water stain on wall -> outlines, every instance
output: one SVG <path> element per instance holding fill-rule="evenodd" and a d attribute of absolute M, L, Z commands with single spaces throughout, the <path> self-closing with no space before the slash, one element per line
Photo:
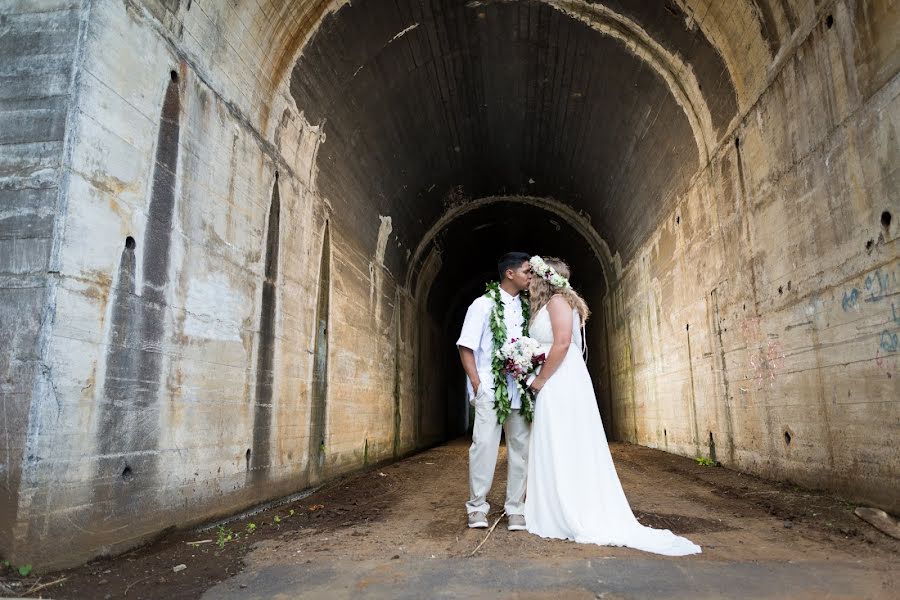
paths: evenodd
<path fill-rule="evenodd" d="M 401 327 L 402 321 L 400 311 L 399 292 L 395 304 L 397 315 L 395 316 L 394 337 L 394 374 L 393 399 L 394 403 L 393 410 L 393 445 L 392 454 L 394 458 L 398 457 L 400 453 L 402 416 L 401 405 L 401 378 L 402 374 L 400 356 L 401 358 Z"/>
<path fill-rule="evenodd" d="M 319 286 L 316 316 L 316 329 L 311 403 L 308 470 L 311 483 L 321 478 L 325 461 L 326 447 L 327 395 L 329 322 L 331 265 L 330 256 L 331 252 L 330 225 L 326 221 L 322 250 L 319 275 Z"/>
<path fill-rule="evenodd" d="M 166 292 L 169 281 L 169 268 L 180 132 L 180 93 L 177 73 L 172 70 L 163 102 L 155 158 L 148 216 L 143 245 L 143 280 L 140 296 L 136 295 L 137 242 L 129 236 L 121 255 L 116 287 L 114 294 L 106 358 L 106 371 L 97 442 L 98 448 L 97 480 L 95 486 L 94 503 L 108 503 L 100 512 L 113 521 L 139 509 L 142 494 L 153 487 L 156 479 L 159 430 L 159 396 L 164 357 L 162 347 L 165 325 Z"/>
<path fill-rule="evenodd" d="M 261 306 L 259 343 L 257 359 L 256 384 L 256 401 L 254 405 L 254 416 L 251 460 L 248 465 L 253 480 L 264 478 L 270 465 L 271 422 L 274 374 L 275 330 L 275 322 L 277 307 L 276 287 L 278 278 L 279 243 L 280 223 L 280 196 L 277 172 L 272 191 L 266 239 L 265 264 Z"/>

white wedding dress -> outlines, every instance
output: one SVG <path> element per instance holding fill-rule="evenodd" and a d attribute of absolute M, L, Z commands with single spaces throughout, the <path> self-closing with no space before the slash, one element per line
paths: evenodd
<path fill-rule="evenodd" d="M 701 547 L 671 532 L 642 526 L 633 515 L 616 472 L 606 439 L 590 377 L 581 354 L 583 343 L 579 313 L 573 310 L 573 339 L 567 355 L 558 369 L 547 381 L 537 397 L 530 441 L 525 515 L 528 531 L 541 537 L 573 540 L 579 543 L 629 547 L 658 554 L 676 556 L 700 553 Z M 549 350 L 553 337 L 549 313 L 544 306 L 539 312 L 530 328 L 530 336 L 542 344 L 544 351 Z"/>

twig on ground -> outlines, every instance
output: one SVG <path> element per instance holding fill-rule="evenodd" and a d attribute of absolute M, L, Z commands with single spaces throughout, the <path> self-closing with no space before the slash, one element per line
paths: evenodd
<path fill-rule="evenodd" d="M 37 583 L 27 590 L 26 594 L 32 594 L 38 591 L 54 585 L 56 585 L 65 581 L 69 578 L 63 577 L 53 581 L 38 585 Z"/>
<path fill-rule="evenodd" d="M 203 539 L 205 540 L 200 540 L 196 541 L 186 542 L 187 545 L 199 545 L 213 542 L 213 540 L 211 539 Z"/>
<path fill-rule="evenodd" d="M 479 549 L 484 545 L 502 518 L 505 514 L 505 510 L 496 520 L 489 530 L 484 538 L 472 552 L 469 556 L 474 556 Z"/>
<path fill-rule="evenodd" d="M 127 586 L 124 591 L 123 596 L 127 595 L 128 591 L 136 584 L 151 578 L 152 574 L 142 578 L 134 581 Z"/>

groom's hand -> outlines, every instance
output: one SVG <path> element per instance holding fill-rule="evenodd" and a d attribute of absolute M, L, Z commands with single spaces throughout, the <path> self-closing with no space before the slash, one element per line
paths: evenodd
<path fill-rule="evenodd" d="M 473 406 L 475 406 L 478 398 L 483 390 L 480 380 L 478 383 L 472 383 L 473 394 L 471 398 L 469 399 L 469 403 Z"/>

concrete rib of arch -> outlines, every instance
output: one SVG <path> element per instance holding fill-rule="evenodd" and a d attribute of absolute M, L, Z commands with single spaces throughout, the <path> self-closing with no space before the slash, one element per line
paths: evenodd
<path fill-rule="evenodd" d="M 590 4 L 584 0 L 540 0 L 548 5 L 572 18 L 577 19 L 597 31 L 621 41 L 629 51 L 653 69 L 665 82 L 672 95 L 687 117 L 695 139 L 701 164 L 705 164 L 709 158 L 710 149 L 715 147 L 716 137 L 711 114 L 692 68 L 677 55 L 667 50 L 635 22 L 601 4 Z"/>
<path fill-rule="evenodd" d="M 405 284 L 407 290 L 415 289 L 414 280 L 417 274 L 423 270 L 418 266 L 424 259 L 427 251 L 439 233 L 455 220 L 468 213 L 501 202 L 510 202 L 533 206 L 555 214 L 563 220 L 584 238 L 590 247 L 595 257 L 602 266 L 603 276 L 607 293 L 621 273 L 621 263 L 618 254 L 612 255 L 608 245 L 583 214 L 579 213 L 568 205 L 552 198 L 524 196 L 492 196 L 470 201 L 452 208 L 444 213 L 423 236 L 411 256 Z"/>

